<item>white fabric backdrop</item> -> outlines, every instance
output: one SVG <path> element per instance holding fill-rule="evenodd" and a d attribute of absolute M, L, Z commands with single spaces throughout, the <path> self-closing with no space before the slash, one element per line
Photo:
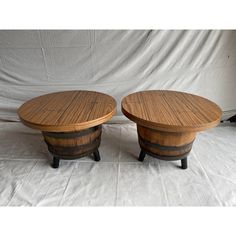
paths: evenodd
<path fill-rule="evenodd" d="M 16 110 L 25 101 L 36 96 L 55 91 L 80 89 L 101 91 L 114 96 L 118 103 L 118 114 L 112 121 L 117 121 L 125 119 L 120 112 L 120 104 L 121 98 L 128 94 L 136 91 L 154 89 L 169 89 L 189 92 L 207 97 L 220 105 L 224 112 L 225 117 L 236 114 L 236 101 L 235 97 L 236 85 L 236 31 L 146 31 L 106 31 L 102 30 L 64 31 L 43 31 L 39 30 L 23 31 L 1 31 L 0 33 L 0 120 L 18 121 Z"/>

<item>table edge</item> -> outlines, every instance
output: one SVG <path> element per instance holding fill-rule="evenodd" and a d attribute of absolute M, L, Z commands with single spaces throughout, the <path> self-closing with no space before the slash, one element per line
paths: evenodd
<path fill-rule="evenodd" d="M 78 131 L 93 127 L 104 123 L 109 120 L 116 114 L 117 110 L 116 105 L 113 110 L 105 116 L 98 118 L 98 119 L 87 122 L 80 123 L 76 124 L 62 125 L 57 126 L 53 125 L 45 125 L 32 123 L 23 119 L 18 113 L 18 115 L 20 119 L 21 122 L 25 125 L 31 128 L 42 131 L 55 132 L 69 132 Z"/>
<path fill-rule="evenodd" d="M 121 108 L 122 112 L 126 117 L 134 122 L 139 125 L 150 128 L 162 131 L 171 132 L 194 132 L 206 130 L 217 126 L 220 122 L 222 115 L 222 111 L 218 105 L 216 104 L 214 105 L 218 106 L 219 110 L 221 113 L 218 119 L 215 120 L 211 122 L 200 125 L 192 126 L 184 126 L 170 125 L 152 122 L 153 121 L 148 121 L 141 118 L 135 116 L 126 111 L 121 105 Z"/>

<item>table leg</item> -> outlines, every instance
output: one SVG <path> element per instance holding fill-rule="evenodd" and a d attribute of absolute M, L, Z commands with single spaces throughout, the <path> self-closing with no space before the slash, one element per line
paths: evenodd
<path fill-rule="evenodd" d="M 181 160 L 181 168 L 183 169 L 187 169 L 187 157 Z"/>
<path fill-rule="evenodd" d="M 94 154 L 94 160 L 96 161 L 100 161 L 100 155 L 98 149 L 96 149 L 93 154 Z"/>
<path fill-rule="evenodd" d="M 137 159 L 141 162 L 143 162 L 146 154 L 144 150 L 141 149 L 139 156 L 139 159 Z"/>
<path fill-rule="evenodd" d="M 59 166 L 60 159 L 54 156 L 53 159 L 53 163 L 52 167 L 54 168 L 58 168 Z"/>

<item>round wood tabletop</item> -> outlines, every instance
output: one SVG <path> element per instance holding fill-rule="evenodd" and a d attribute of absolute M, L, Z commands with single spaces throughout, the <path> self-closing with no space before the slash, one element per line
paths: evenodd
<path fill-rule="evenodd" d="M 140 125 L 151 128 L 169 132 L 188 132 L 201 131 L 216 126 L 220 121 L 222 114 L 222 112 L 219 106 L 209 100 L 199 96 L 187 93 L 167 90 L 152 90 L 148 91 L 137 92 L 129 95 L 122 99 L 122 112 L 131 120 Z"/>
<path fill-rule="evenodd" d="M 34 98 L 28 101 L 21 106 L 18 110 L 18 114 L 21 120 L 25 125 L 42 131 L 61 132 L 65 132 L 76 131 L 86 129 L 103 123 L 112 118 L 112 117 L 116 112 L 116 103 L 115 99 L 108 95 L 102 93 L 91 91 L 78 91 L 69 91 L 59 92 L 48 94 Z"/>

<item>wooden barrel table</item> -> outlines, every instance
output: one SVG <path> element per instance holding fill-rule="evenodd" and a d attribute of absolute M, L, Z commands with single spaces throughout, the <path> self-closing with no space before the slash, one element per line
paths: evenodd
<path fill-rule="evenodd" d="M 159 159 L 168 161 L 181 160 L 182 169 L 187 169 L 187 157 L 190 152 L 197 133 L 198 131 L 202 131 L 216 126 L 220 121 L 222 114 L 220 107 L 211 101 L 202 97 L 188 93 L 165 90 L 151 90 L 134 93 L 127 96 L 122 100 L 122 111 L 124 115 L 137 124 L 138 139 L 141 149 L 139 157 L 139 161 L 143 161 L 146 154 L 148 154 Z"/>
<path fill-rule="evenodd" d="M 60 159 L 74 159 L 94 153 L 95 161 L 100 161 L 100 157 L 98 149 L 101 141 L 102 124 L 112 118 L 112 117 L 116 112 L 116 101 L 110 96 L 102 93 L 91 91 L 76 91 L 67 91 L 48 94 L 34 98 L 23 104 L 18 110 L 18 114 L 22 122 L 27 126 L 42 131 L 43 136 L 49 151 L 53 156 L 53 167 L 58 169 Z"/>

